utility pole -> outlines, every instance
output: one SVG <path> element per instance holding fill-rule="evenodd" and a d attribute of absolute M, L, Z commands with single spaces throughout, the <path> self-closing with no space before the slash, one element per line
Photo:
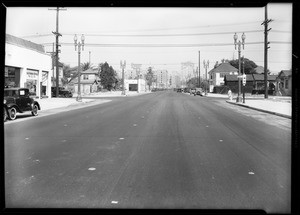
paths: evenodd
<path fill-rule="evenodd" d="M 200 68 L 200 51 L 198 51 L 198 53 L 199 57 L 198 62 L 199 76 L 198 75 L 199 80 L 198 78 L 198 85 L 199 83 L 198 87 L 200 87 L 200 82 L 201 78 L 200 77 L 201 77 Z"/>
<path fill-rule="evenodd" d="M 91 65 L 91 51 L 89 51 L 89 65 Z"/>
<path fill-rule="evenodd" d="M 50 10 L 56 10 L 56 32 L 51 31 L 53 32 L 52 33 L 56 36 L 56 55 L 55 53 L 56 59 L 56 65 L 55 63 L 56 67 L 56 97 L 60 96 L 59 95 L 59 64 L 58 66 L 59 55 L 60 49 L 59 51 L 59 46 L 62 46 L 59 43 L 59 36 L 63 36 L 59 33 L 59 11 L 61 10 L 65 10 L 67 9 L 62 9 L 58 7 L 55 9 L 47 9 Z"/>
<path fill-rule="evenodd" d="M 122 89 L 122 95 L 126 95 L 125 90 L 125 79 L 124 70 L 126 66 L 126 62 L 125 60 L 123 64 L 121 60 L 120 64 L 121 69 L 122 67 L 122 83 L 123 81 L 122 86 L 123 84 Z"/>
<path fill-rule="evenodd" d="M 199 79 L 198 77 L 199 75 L 198 71 L 198 67 L 196 67 L 196 81 L 195 85 L 198 86 L 196 85 Z"/>
<path fill-rule="evenodd" d="M 268 31 L 272 30 L 270 29 L 272 28 L 268 29 L 268 23 L 274 20 L 270 19 L 268 19 L 267 10 L 267 4 L 265 7 L 265 19 L 263 23 L 260 25 L 264 25 L 264 59 L 264 76 L 265 94 L 265 99 L 269 98 L 268 97 L 268 72 L 267 74 L 268 68 L 268 49 L 271 47 L 267 46 L 271 43 L 269 42 L 268 41 Z"/>

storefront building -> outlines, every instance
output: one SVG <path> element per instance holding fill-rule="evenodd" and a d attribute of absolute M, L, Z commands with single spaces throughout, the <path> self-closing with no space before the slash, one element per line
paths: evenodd
<path fill-rule="evenodd" d="M 31 95 L 39 98 L 47 96 L 49 98 L 51 98 L 51 56 L 48 54 L 46 54 L 43 46 L 20 38 L 7 34 L 6 33 L 5 56 L 5 83 L 5 87 L 24 87 L 29 88 Z"/>
<path fill-rule="evenodd" d="M 146 83 L 144 79 L 135 80 L 129 79 L 131 80 L 126 79 L 124 80 L 125 84 L 125 89 L 126 91 L 130 91 L 145 92 L 146 90 Z"/>

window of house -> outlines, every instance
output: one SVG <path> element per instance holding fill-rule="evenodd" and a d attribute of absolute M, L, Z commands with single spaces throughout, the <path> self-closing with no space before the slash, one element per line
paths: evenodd
<path fill-rule="evenodd" d="M 285 82 L 285 89 L 288 89 L 288 79 L 286 79 Z"/>
<path fill-rule="evenodd" d="M 220 73 L 220 78 L 224 78 L 225 77 L 225 73 Z"/>
<path fill-rule="evenodd" d="M 88 80 L 88 78 L 89 80 L 88 75 L 83 75 L 83 79 L 86 80 Z"/>

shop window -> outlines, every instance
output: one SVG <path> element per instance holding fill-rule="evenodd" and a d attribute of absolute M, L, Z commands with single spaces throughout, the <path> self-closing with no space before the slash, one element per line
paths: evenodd
<path fill-rule="evenodd" d="M 20 79 L 20 70 L 19 68 L 11 67 L 5 67 L 5 87 L 17 87 L 21 86 L 19 85 Z"/>

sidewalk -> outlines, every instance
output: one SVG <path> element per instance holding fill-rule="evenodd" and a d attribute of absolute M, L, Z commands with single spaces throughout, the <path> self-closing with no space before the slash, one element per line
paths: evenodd
<path fill-rule="evenodd" d="M 272 114 L 291 119 L 292 117 L 292 105 L 291 100 L 276 98 L 261 99 L 245 98 L 245 103 L 238 103 L 236 102 L 236 98 L 232 99 L 234 100 L 226 100 L 226 102 L 235 105 L 237 105 L 256 110 Z"/>
<path fill-rule="evenodd" d="M 82 102 L 80 102 L 76 101 L 76 97 L 71 97 L 73 98 L 50 98 L 38 99 L 34 99 L 40 104 L 41 108 L 41 111 L 58 108 L 68 107 L 68 106 L 81 104 L 81 103 L 83 104 L 95 101 L 95 99 L 82 99 Z"/>
<path fill-rule="evenodd" d="M 82 95 L 82 97 L 84 97 L 81 102 L 76 101 L 77 94 L 73 94 L 73 98 L 52 98 L 34 99 L 39 103 L 41 107 L 41 111 L 59 108 L 62 108 L 70 106 L 86 104 L 87 103 L 95 102 L 97 100 L 95 99 L 89 99 L 85 97 L 104 97 L 102 98 L 109 97 L 124 97 L 124 95 L 120 94 L 123 92 L 119 91 L 112 91 L 110 92 L 103 92 L 93 93 L 86 95 Z M 127 92 L 127 96 L 137 96 L 146 94 L 151 92 L 143 92 L 139 93 L 135 92 Z M 112 100 L 102 99 L 103 103 L 107 102 Z"/>
<path fill-rule="evenodd" d="M 149 91 L 145 92 L 141 92 L 137 93 L 136 91 L 126 91 L 126 95 L 122 95 L 122 91 L 110 91 L 106 92 L 98 92 L 82 95 L 82 97 L 116 97 L 133 96 L 137 96 L 147 94 L 152 92 Z M 73 94 L 73 97 L 76 97 L 77 95 L 78 94 Z"/>

